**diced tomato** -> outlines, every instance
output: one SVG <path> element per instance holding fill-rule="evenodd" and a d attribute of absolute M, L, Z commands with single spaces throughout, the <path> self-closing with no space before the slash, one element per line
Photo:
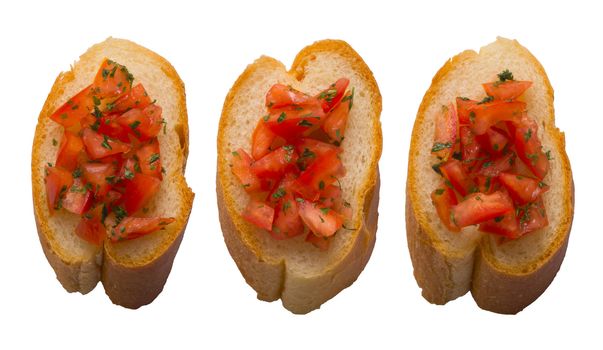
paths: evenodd
<path fill-rule="evenodd" d="M 273 178 L 282 176 L 286 170 L 290 169 L 295 166 L 298 156 L 293 146 L 287 145 L 269 153 L 260 159 L 254 162 L 250 167 L 252 172 L 259 177 L 269 177 Z"/>
<path fill-rule="evenodd" d="M 103 203 L 109 207 L 109 208 L 113 206 L 115 204 L 122 198 L 122 194 L 119 192 L 110 189 L 103 199 Z"/>
<path fill-rule="evenodd" d="M 507 189 L 510 195 L 518 205 L 522 205 L 527 203 L 536 201 L 539 197 L 549 189 L 549 186 L 539 180 L 510 173 L 501 173 L 499 176 L 500 181 Z"/>
<path fill-rule="evenodd" d="M 116 181 L 116 167 L 109 163 L 104 163 L 88 162 L 81 165 L 84 178 L 91 188 L 90 191 L 94 193 L 96 197 L 104 197 L 110 189 L 112 184 Z"/>
<path fill-rule="evenodd" d="M 493 177 L 498 176 L 501 172 L 508 171 L 516 160 L 514 152 L 508 152 L 510 153 L 504 154 L 497 158 L 492 158 L 482 163 L 478 173 L 480 175 Z"/>
<path fill-rule="evenodd" d="M 500 184 L 498 180 L 498 177 L 487 176 L 483 175 L 478 175 L 475 177 L 475 181 L 477 184 L 478 190 L 479 192 L 489 194 L 499 189 L 500 188 Z"/>
<path fill-rule="evenodd" d="M 442 222 L 450 231 L 457 232 L 460 230 L 451 220 L 451 208 L 458 203 L 456 195 L 452 189 L 443 183 L 439 187 L 431 193 L 431 199 Z"/>
<path fill-rule="evenodd" d="M 341 161 L 338 156 L 340 151 L 336 150 L 332 150 L 316 160 L 302 172 L 293 185 L 295 191 L 308 200 L 313 201 L 318 199 L 321 191 L 341 177 L 345 175 L 345 169 Z"/>
<path fill-rule="evenodd" d="M 102 243 L 107 235 L 106 233 L 106 229 L 101 221 L 102 215 L 102 209 L 103 205 L 100 205 L 84 214 L 82 218 L 78 224 L 75 230 L 76 235 L 88 242 L 98 246 Z"/>
<path fill-rule="evenodd" d="M 83 143 L 80 137 L 68 131 L 65 131 L 61 140 L 57 158 L 56 162 L 56 166 L 62 167 L 67 170 L 72 171 L 77 167 L 78 161 L 78 156 L 81 151 L 83 151 L 84 147 Z"/>
<path fill-rule="evenodd" d="M 487 130 L 485 134 L 481 135 L 479 139 L 488 152 L 492 154 L 498 154 L 502 152 L 509 141 L 509 139 L 504 131 L 504 130 L 494 127 L 492 127 Z"/>
<path fill-rule="evenodd" d="M 333 151 L 341 153 L 341 149 L 336 146 L 310 138 L 301 138 L 295 145 L 297 151 L 299 155 L 298 165 L 299 165 L 301 170 L 305 170 L 312 162 L 328 153 L 328 152 Z"/>
<path fill-rule="evenodd" d="M 91 129 L 87 128 L 83 130 L 82 137 L 87 153 L 91 159 L 97 159 L 120 153 L 128 152 L 130 149 L 130 145 L 108 137 L 108 136 L 99 134 Z"/>
<path fill-rule="evenodd" d="M 92 85 L 89 85 L 71 98 L 54 112 L 50 117 L 54 121 L 66 128 L 68 128 L 80 122 L 82 118 L 89 115 L 94 106 L 92 97 L 91 96 L 91 91 Z"/>
<path fill-rule="evenodd" d="M 145 143 L 136 151 L 136 155 L 138 159 L 140 169 L 143 174 L 155 176 L 161 180 L 162 178 L 162 167 L 159 144 L 156 138 L 155 138 L 150 141 Z"/>
<path fill-rule="evenodd" d="M 444 164 L 440 168 L 440 169 L 445 178 L 450 182 L 454 189 L 458 191 L 463 197 L 474 191 L 476 187 L 472 179 L 468 176 L 463 167 L 462 163 L 455 159 L 450 159 Z"/>
<path fill-rule="evenodd" d="M 465 199 L 452 207 L 451 212 L 452 221 L 460 228 L 481 223 L 490 220 L 514 210 L 513 203 L 510 197 L 502 191 L 498 191 L 491 194 L 475 193 L 471 194 Z"/>
<path fill-rule="evenodd" d="M 162 229 L 167 225 L 175 221 L 175 218 L 149 217 L 151 218 L 135 217 L 124 217 L 116 227 L 111 229 L 109 237 L 112 242 L 116 242 L 133 239 L 155 232 Z"/>
<path fill-rule="evenodd" d="M 460 127 L 460 142 L 462 158 L 464 162 L 468 167 L 472 167 L 475 162 L 480 158 L 481 150 L 481 146 L 477 141 L 475 136 L 471 130 L 469 126 L 464 125 Z"/>
<path fill-rule="evenodd" d="M 123 129 L 132 134 L 142 141 L 145 141 L 157 136 L 161 130 L 163 125 L 162 110 L 158 105 L 152 104 L 143 109 L 132 109 L 119 116 L 115 120 Z"/>
<path fill-rule="evenodd" d="M 161 181 L 156 177 L 139 173 L 135 173 L 135 176 L 131 179 L 124 179 L 125 189 L 123 196 L 120 200 L 129 216 L 132 215 L 140 210 L 146 205 L 159 189 Z"/>
<path fill-rule="evenodd" d="M 518 207 L 518 212 L 517 216 L 519 220 L 519 223 L 521 235 L 546 227 L 548 224 L 548 220 L 543 202 L 541 198 L 534 202 L 528 204 L 522 207 Z"/>
<path fill-rule="evenodd" d="M 277 135 L 273 133 L 263 120 L 259 120 L 252 137 L 252 153 L 253 159 L 259 159 L 261 158 L 270 152 L 270 147 L 275 139 Z"/>
<path fill-rule="evenodd" d="M 304 233 L 304 226 L 299 214 L 297 203 L 293 195 L 288 191 L 279 200 L 275 208 L 274 221 L 270 234 L 276 239 L 285 239 L 297 236 Z"/>
<path fill-rule="evenodd" d="M 319 200 L 320 205 L 324 207 L 333 208 L 338 211 L 340 210 L 337 207 L 341 206 L 342 197 L 342 193 L 341 189 L 337 186 L 333 185 L 329 185 L 323 190 Z"/>
<path fill-rule="evenodd" d="M 516 122 L 521 119 L 526 110 L 526 103 L 518 101 L 506 102 L 508 101 L 491 101 L 493 102 L 480 103 L 469 108 L 470 118 L 470 122 L 473 132 L 477 135 L 482 135 L 492 126 L 502 121 L 512 121 Z"/>
<path fill-rule="evenodd" d="M 434 144 L 431 152 L 441 159 L 446 160 L 449 158 L 453 151 L 456 142 L 458 130 L 458 120 L 455 108 L 453 104 L 449 104 L 447 107 L 443 107 L 441 111 L 436 118 L 435 125 Z"/>
<path fill-rule="evenodd" d="M 341 228 L 343 224 L 343 220 L 341 216 L 332 209 L 319 207 L 315 204 L 306 201 L 300 198 L 298 201 L 299 214 L 302 220 L 309 229 L 316 235 L 324 237 L 329 237 L 335 234 L 335 232 Z"/>
<path fill-rule="evenodd" d="M 319 104 L 318 106 L 302 107 L 286 107 L 275 109 L 271 109 L 267 119 L 264 119 L 266 126 L 275 134 L 282 137 L 291 142 L 297 139 L 305 136 L 321 126 L 325 119 L 325 114 Z"/>
<path fill-rule="evenodd" d="M 143 109 L 152 103 L 150 96 L 147 93 L 143 85 L 139 83 L 133 87 L 129 93 L 119 98 L 113 105 L 111 112 L 120 112 L 122 113 L 135 108 L 139 109 Z"/>
<path fill-rule="evenodd" d="M 71 187 L 73 183 L 73 178 L 71 172 L 59 167 L 47 167 L 45 169 L 46 176 L 45 179 L 45 183 L 47 198 L 47 202 L 50 213 L 52 214 L 57 207 L 62 198 Z"/>
<path fill-rule="evenodd" d="M 82 214 L 89 209 L 92 203 L 93 197 L 92 193 L 86 189 L 85 185 L 81 178 L 75 178 L 72 185 L 66 192 L 65 197 L 62 202 L 62 207 L 68 211 L 78 215 Z"/>
<path fill-rule="evenodd" d="M 321 250 L 324 251 L 328 250 L 330 243 L 331 237 L 322 237 L 317 235 L 312 232 L 309 232 L 306 237 L 305 241 L 310 243 Z"/>
<path fill-rule="evenodd" d="M 115 114 L 110 114 L 108 115 L 104 115 L 99 119 L 98 128 L 97 132 L 102 135 L 106 135 L 111 138 L 117 139 L 128 144 L 130 141 L 128 134 L 129 127 L 125 128 L 116 121 L 119 115 Z"/>
<path fill-rule="evenodd" d="M 98 71 L 93 83 L 93 89 L 95 96 L 101 100 L 105 100 L 103 104 L 114 102 L 119 97 L 125 94 L 129 93 L 133 79 L 126 67 L 108 59 L 105 59 Z M 99 107 L 102 111 L 105 108 Z"/>
<path fill-rule="evenodd" d="M 318 99 L 322 102 L 322 107 L 325 113 L 328 113 L 336 108 L 342 99 L 349 83 L 349 79 L 345 78 L 341 78 L 332 84 L 325 90 L 319 93 L 316 97 Z"/>
<path fill-rule="evenodd" d="M 348 104 L 344 103 L 341 103 L 331 111 L 326 118 L 322 127 L 324 131 L 330 138 L 338 143 L 343 142 L 349 111 L 350 109 Z"/>
<path fill-rule="evenodd" d="M 466 125 L 470 124 L 470 110 L 473 106 L 477 105 L 478 101 L 471 100 L 466 98 L 458 97 L 456 98 L 457 110 L 458 117 L 460 125 Z"/>
<path fill-rule="evenodd" d="M 251 169 L 252 160 L 250 156 L 242 149 L 238 149 L 233 155 L 231 163 L 231 167 L 232 171 L 239 180 L 247 192 L 254 192 L 260 189 L 261 183 L 259 179 Z"/>
<path fill-rule="evenodd" d="M 500 81 L 482 84 L 485 91 L 488 96 L 492 96 L 496 100 L 514 100 L 520 96 L 532 85 L 532 81 L 518 81 L 510 80 L 508 81 L 500 82 Z"/>
<path fill-rule="evenodd" d="M 258 227 L 266 230 L 271 231 L 272 229 L 275 211 L 274 209 L 264 202 L 250 197 L 250 200 L 245 210 L 242 215 L 244 219 Z"/>
<path fill-rule="evenodd" d="M 516 217 L 515 210 L 512 210 L 508 212 L 495 218 L 484 222 L 479 225 L 479 231 L 485 232 L 492 233 L 505 236 L 512 239 L 518 238 L 520 235 L 518 222 Z"/>
<path fill-rule="evenodd" d="M 320 106 L 321 102 L 316 98 L 294 89 L 290 86 L 282 84 L 276 84 L 271 87 L 266 96 L 266 106 L 269 108 L 275 109 L 292 106 Z"/>
<path fill-rule="evenodd" d="M 548 156 L 543 152 L 542 145 L 538 136 L 538 125 L 534 120 L 526 116 L 516 123 L 508 123 L 509 130 L 514 132 L 514 143 L 519 157 L 538 178 L 543 179 L 547 173 L 549 168 L 549 163 Z"/>

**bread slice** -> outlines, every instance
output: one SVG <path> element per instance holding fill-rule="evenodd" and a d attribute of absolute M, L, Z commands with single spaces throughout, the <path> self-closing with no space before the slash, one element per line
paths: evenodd
<path fill-rule="evenodd" d="M 136 308 L 149 303 L 160 293 L 170 272 L 175 255 L 181 242 L 192 206 L 194 195 L 185 180 L 184 174 L 188 150 L 188 127 L 184 85 L 175 70 L 166 59 L 147 49 L 127 40 L 110 38 L 92 47 L 66 72 L 59 74 L 39 116 L 32 151 L 32 187 L 35 217 L 40 241 L 44 252 L 64 288 L 70 292 L 89 293 L 101 280 L 107 294 L 114 303 L 129 308 Z M 47 207 L 44 180 L 44 166 L 55 161 L 58 150 L 53 141 L 62 139 L 63 128 L 48 117 L 69 98 L 91 83 L 102 61 L 106 56 L 126 66 L 135 78 L 135 82 L 142 82 L 147 91 L 163 109 L 163 117 L 167 120 L 166 133 L 160 133 L 158 137 L 162 154 L 162 164 L 166 170 L 159 192 L 149 205 L 149 216 L 175 217 L 176 221 L 163 230 L 134 240 L 117 243 L 106 241 L 101 248 L 88 243 L 73 234 L 80 217 L 61 210 L 51 217 Z"/>
<path fill-rule="evenodd" d="M 217 168 L 217 196 L 223 235 L 229 251 L 247 282 L 256 290 L 259 299 L 267 301 L 282 300 L 283 306 L 292 312 L 302 314 L 312 311 L 354 282 L 370 258 L 375 241 L 379 187 L 378 162 L 381 154 L 382 140 L 380 123 L 381 95 L 372 73 L 359 55 L 345 41 L 323 40 L 304 48 L 297 56 L 289 72 L 281 62 L 268 57 L 260 57 L 242 73 L 226 97 L 220 122 L 217 144 L 218 153 Z M 259 119 L 267 111 L 264 103 L 266 93 L 273 84 L 282 83 L 314 95 L 341 77 L 350 78 L 350 87 L 355 87 L 355 96 L 345 135 L 342 158 L 347 174 L 341 181 L 344 197 L 352 205 L 353 215 L 349 230 L 341 229 L 335 236 L 328 251 L 322 251 L 304 241 L 304 236 L 282 241 L 275 240 L 265 231 L 256 228 L 242 219 L 241 214 L 248 201 L 248 196 L 229 168 L 231 153 L 240 147 L 251 150 L 251 136 Z"/>
<path fill-rule="evenodd" d="M 418 112 L 413 131 L 409 155 L 406 204 L 407 238 L 416 280 L 423 291 L 423 296 L 432 303 L 443 304 L 470 291 L 480 308 L 499 313 L 513 314 L 522 310 L 544 292 L 555 276 L 565 255 L 573 216 L 573 180 L 569 161 L 565 152 L 564 134 L 557 129 L 554 123 L 553 90 L 543 68 L 533 55 L 516 41 L 499 38 L 495 42 L 482 48 L 479 53 L 472 51 L 465 51 L 446 62 L 433 79 L 432 85 L 426 93 Z M 551 151 L 550 170 L 544 180 L 551 188 L 543 197 L 550 226 L 546 228 L 500 245 L 493 236 L 479 232 L 476 227 L 464 228 L 461 233 L 450 232 L 442 224 L 430 199 L 430 194 L 441 179 L 431 168 L 433 161 L 430 151 L 433 143 L 434 121 L 440 107 L 454 101 L 458 95 L 480 100 L 484 95 L 481 83 L 498 80 L 496 74 L 508 68 L 517 80 L 529 80 L 533 82 L 532 87 L 524 94 L 529 116 L 537 121 L 539 126 L 538 135 L 545 149 Z"/>

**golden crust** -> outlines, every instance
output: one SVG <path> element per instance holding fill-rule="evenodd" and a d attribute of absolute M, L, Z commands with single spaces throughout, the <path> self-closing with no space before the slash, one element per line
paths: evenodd
<path fill-rule="evenodd" d="M 39 177 L 43 176 L 38 167 L 45 151 L 43 143 L 47 135 L 47 129 L 50 122 L 49 116 L 63 101 L 59 101 L 68 86 L 76 81 L 73 69 L 59 74 L 50 92 L 39 116 L 32 151 L 32 189 L 35 214 L 39 238 L 46 256 L 63 287 L 70 292 L 77 291 L 84 294 L 92 290 L 97 283 L 101 279 L 111 300 L 115 303 L 126 307 L 135 308 L 149 303 L 159 294 L 166 280 L 183 235 L 191 211 L 194 194 L 188 186 L 184 177 L 184 170 L 188 153 L 188 122 L 183 82 L 169 62 L 154 52 L 127 40 L 109 38 L 104 42 L 94 45 L 82 55 L 76 65 L 84 63 L 92 59 L 109 47 L 118 46 L 122 49 L 145 57 L 157 64 L 173 83 L 178 98 L 177 105 L 178 114 L 176 125 L 181 148 L 177 156 L 181 167 L 173 173 L 168 174 L 170 181 L 176 181 L 180 192 L 181 204 L 184 209 L 165 232 L 171 236 L 157 247 L 150 258 L 136 261 L 127 260 L 113 256 L 111 252 L 114 244 L 107 242 L 102 246 L 97 248 L 97 254 L 89 260 L 74 258 L 55 238 L 47 221 L 44 196 L 45 190 L 43 184 Z M 103 265 L 103 257 L 111 264 Z"/>
<path fill-rule="evenodd" d="M 261 57 L 248 67 L 236 81 L 225 99 L 217 140 L 218 157 L 217 178 L 217 197 L 221 223 L 225 241 L 230 253 L 247 282 L 256 290 L 259 299 L 269 301 L 281 298 L 285 308 L 295 313 L 307 313 L 319 307 L 323 303 L 354 282 L 368 261 L 374 245 L 376 228 L 379 178 L 377 166 L 382 147 L 382 137 L 379 119 L 381 108 L 381 96 L 371 71 L 358 54 L 346 42 L 335 40 L 323 40 L 308 46 L 298 53 L 288 74 L 299 80 L 304 80 L 306 67 L 319 52 L 336 53 L 350 63 L 369 87 L 374 97 L 371 107 L 376 118 L 375 127 L 371 132 L 374 143 L 374 152 L 366 164 L 371 170 L 360 191 L 364 210 L 363 215 L 358 215 L 357 229 L 352 233 L 351 245 L 336 258 L 332 260 L 320 275 L 309 278 L 298 278 L 288 275 L 285 261 L 269 256 L 263 252 L 258 242 L 254 238 L 255 229 L 245 222 L 237 211 L 234 198 L 224 191 L 221 181 L 230 170 L 227 163 L 227 157 L 221 146 L 227 144 L 225 133 L 230 124 L 237 122 L 228 118 L 235 102 L 235 98 L 243 86 L 258 69 L 284 69 L 284 65 L 273 58 Z M 334 283 L 323 283 L 325 278 L 333 278 L 337 275 L 338 280 Z"/>
<path fill-rule="evenodd" d="M 478 305 L 484 309 L 500 313 L 517 313 L 535 300 L 552 281 L 562 262 L 568 242 L 573 216 L 574 194 L 570 163 L 565 152 L 564 134 L 556 128 L 549 127 L 548 131 L 559 154 L 557 161 L 561 164 L 564 176 L 561 186 L 572 190 L 564 192 L 563 203 L 569 203 L 569 209 L 563 213 L 560 225 L 556 228 L 555 239 L 543 253 L 522 266 L 505 266 L 495 259 L 492 246 L 484 235 L 474 251 L 464 252 L 453 251 L 439 240 L 435 229 L 429 225 L 429 219 L 426 212 L 419 210 L 414 203 L 419 203 L 419 196 L 418 177 L 422 164 L 417 164 L 417 158 L 412 156 L 419 153 L 418 136 L 428 107 L 433 101 L 450 72 L 475 57 L 477 53 L 469 50 L 463 52 L 449 60 L 437 73 L 423 99 L 416 118 L 411 141 L 407 182 L 407 197 L 406 214 L 408 243 L 416 279 L 423 291 L 423 295 L 428 301 L 439 304 L 443 304 L 464 294 L 470 290 Z M 536 58 L 516 41 L 498 38 L 530 62 L 545 82 L 546 93 L 551 102 L 553 99 L 553 89 L 543 68 Z M 472 273 L 467 279 L 462 272 L 466 264 L 473 266 Z M 546 117 L 547 124 L 554 126 L 554 111 L 551 107 L 551 114 Z"/>

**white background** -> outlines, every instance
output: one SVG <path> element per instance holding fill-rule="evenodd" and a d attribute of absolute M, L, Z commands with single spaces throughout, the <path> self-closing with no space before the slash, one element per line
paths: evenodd
<path fill-rule="evenodd" d="M 566 6 L 524 1 L 470 2 L 450 1 L 443 4 L 414 1 L 408 4 L 324 1 L 270 2 L 251 1 L 232 3 L 213 1 L 206 5 L 186 5 L 177 1 L 127 3 L 116 1 L 90 3 L 49 1 L 37 4 L 12 1 L 0 4 L 0 99 L 2 108 L 0 213 L 3 225 L 0 258 L 0 349 L 40 346 L 52 348 L 270 348 L 436 348 L 522 348 L 601 347 L 602 278 L 601 185 L 601 160 L 603 32 L 601 5 L 572 1 Z M 404 196 L 409 138 L 416 111 L 431 79 L 446 59 L 465 49 L 476 49 L 494 40 L 498 35 L 517 39 L 542 62 L 554 87 L 557 124 L 565 133 L 576 186 L 576 210 L 567 256 L 554 282 L 536 302 L 516 316 L 503 316 L 480 310 L 468 295 L 441 307 L 425 302 L 412 275 L 404 228 Z M 245 66 L 264 53 L 290 65 L 297 51 L 317 40 L 337 37 L 350 43 L 372 69 L 383 96 L 382 120 L 384 145 L 380 163 L 382 180 L 378 237 L 372 258 L 357 281 L 321 308 L 303 317 L 291 314 L 278 303 L 259 302 L 229 256 L 219 227 L 215 193 L 216 131 L 225 95 Z M 45 258 L 37 238 L 31 201 L 30 154 L 37 117 L 58 72 L 66 70 L 88 47 L 110 36 L 130 39 L 159 53 L 172 63 L 186 84 L 190 129 L 190 153 L 186 176 L 197 195 L 188 228 L 163 293 L 150 305 L 135 311 L 112 305 L 100 284 L 87 296 L 65 293 Z"/>

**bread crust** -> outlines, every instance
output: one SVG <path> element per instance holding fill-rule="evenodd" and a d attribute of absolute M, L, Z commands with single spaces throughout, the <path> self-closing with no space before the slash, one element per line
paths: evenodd
<path fill-rule="evenodd" d="M 406 210 L 407 240 L 417 282 L 422 289 L 423 296 L 431 303 L 444 304 L 470 291 L 477 304 L 483 309 L 499 313 L 514 314 L 522 310 L 538 298 L 551 283 L 560 267 L 567 248 L 573 215 L 574 192 L 570 165 L 565 150 L 564 135 L 554 125 L 554 115 L 546 116 L 546 121 L 550 126 L 547 132 L 554 141 L 560 158 L 556 160 L 562 168 L 565 181 L 559 185 L 567 189 L 563 201 L 571 204 L 563 216 L 560 224 L 556 229 L 555 239 L 543 255 L 534 257 L 530 263 L 515 269 L 500 264 L 496 259 L 492 250 L 493 245 L 488 235 L 483 235 L 474 249 L 461 252 L 452 250 L 436 238 L 437 234 L 425 212 L 416 208 L 419 201 L 419 191 L 426 191 L 418 187 L 416 171 L 425 164 L 418 164 L 415 155 L 419 152 L 417 143 L 420 126 L 424 121 L 427 108 L 432 103 L 447 75 L 458 66 L 465 64 L 478 54 L 473 51 L 465 51 L 451 59 L 438 71 L 424 97 L 418 112 L 411 141 L 407 182 Z M 511 48 L 528 60 L 545 83 L 546 93 L 552 104 L 553 98 L 553 90 L 543 68 L 533 55 L 516 41 L 498 38 L 497 42 Z"/>
<path fill-rule="evenodd" d="M 267 256 L 260 246 L 248 238 L 257 230 L 243 220 L 233 201 L 225 192 L 222 180 L 230 169 L 227 165 L 226 156 L 221 150 L 221 145 L 225 145 L 224 131 L 231 122 L 228 118 L 238 92 L 245 83 L 259 67 L 268 67 L 272 69 L 283 69 L 283 64 L 269 57 L 262 57 L 244 71 L 235 83 L 226 98 L 219 127 L 218 142 L 217 198 L 222 230 L 228 250 L 248 284 L 255 289 L 260 300 L 273 301 L 280 298 L 284 307 L 293 313 L 304 314 L 319 308 L 322 304 L 353 283 L 361 272 L 368 261 L 375 243 L 378 213 L 379 177 L 377 163 L 381 153 L 382 141 L 380 125 L 378 120 L 381 110 L 381 97 L 372 73 L 358 54 L 346 42 L 333 40 L 323 40 L 310 45 L 298 53 L 291 68 L 287 73 L 299 80 L 304 80 L 306 66 L 320 52 L 334 53 L 345 59 L 360 75 L 366 82 L 375 98 L 372 102 L 371 108 L 375 113 L 377 127 L 370 131 L 375 144 L 375 151 L 371 160 L 367 160 L 367 166 L 371 170 L 360 191 L 363 201 L 363 209 L 358 228 L 349 234 L 354 237 L 349 249 L 330 262 L 320 274 L 313 276 L 302 276 L 287 272 L 287 261 Z"/>
<path fill-rule="evenodd" d="M 56 239 L 48 223 L 49 218 L 45 200 L 43 184 L 38 167 L 45 151 L 43 142 L 47 135 L 50 115 L 58 105 L 64 102 L 60 100 L 69 84 L 76 82 L 74 67 L 69 71 L 59 74 L 49 94 L 39 117 L 32 150 L 32 188 L 34 211 L 38 234 L 43 250 L 59 281 L 68 292 L 78 292 L 85 294 L 92 290 L 100 280 L 104 284 L 105 291 L 113 303 L 129 308 L 137 308 L 154 300 L 161 291 L 166 281 L 184 233 L 195 195 L 188 186 L 184 177 L 184 170 L 188 153 L 188 125 L 184 85 L 175 70 L 167 60 L 151 51 L 128 40 L 109 38 L 105 41 L 93 46 L 82 55 L 76 65 L 87 63 L 108 49 L 115 48 L 136 55 L 143 55 L 159 67 L 164 72 L 175 88 L 178 98 L 176 102 L 178 114 L 174 121 L 180 148 L 176 156 L 179 164 L 173 171 L 168 171 L 169 180 L 177 183 L 182 210 L 164 234 L 170 233 L 172 238 L 156 248 L 152 257 L 143 260 L 125 261 L 112 253 L 114 247 L 119 244 L 105 241 L 103 245 L 93 248 L 96 253 L 89 257 L 74 258 Z M 128 66 L 127 60 L 119 62 Z"/>

